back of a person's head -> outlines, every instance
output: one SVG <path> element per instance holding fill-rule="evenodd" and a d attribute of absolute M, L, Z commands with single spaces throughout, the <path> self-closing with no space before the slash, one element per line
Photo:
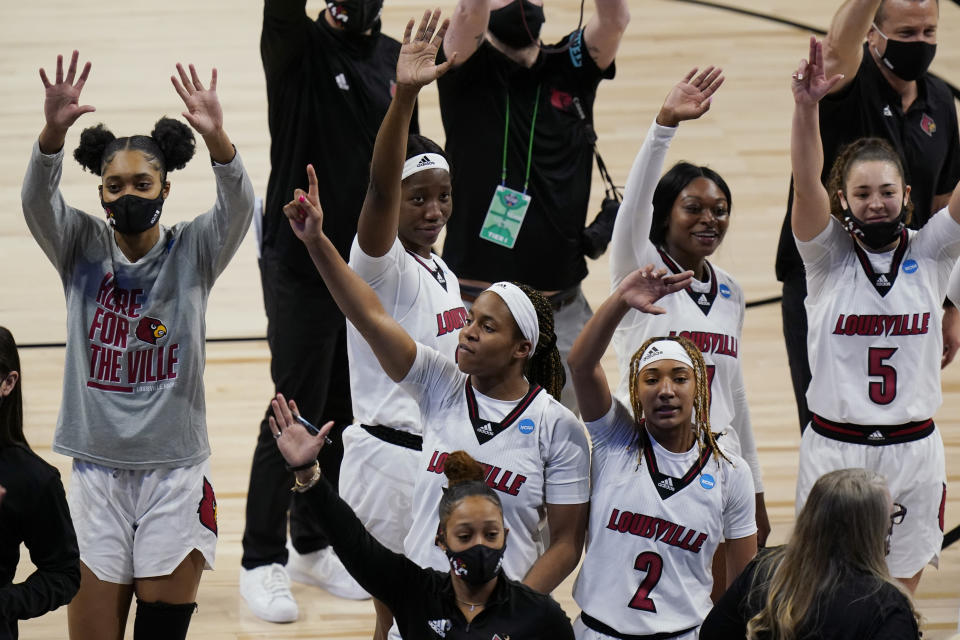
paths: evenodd
<path fill-rule="evenodd" d="M 874 472 L 864 469 L 845 469 L 827 473 L 816 481 L 799 515 L 789 542 L 779 553 L 772 553 L 760 561 L 754 588 L 766 591 L 763 609 L 748 622 L 748 638 L 770 638 L 774 640 L 793 640 L 818 613 L 818 603 L 829 601 L 842 582 L 852 576 L 874 581 L 878 590 L 886 583 L 907 594 L 890 575 L 886 563 L 886 538 L 890 523 L 890 500 L 884 479 Z"/>
<path fill-rule="evenodd" d="M 0 446 L 21 445 L 26 447 L 27 443 L 23 433 L 22 388 L 22 375 L 17 345 L 12 334 L 7 328 L 0 326 L 0 383 L 7 379 L 10 373 L 14 371 L 18 372 L 19 378 L 11 391 L 7 396 L 0 399 Z"/>

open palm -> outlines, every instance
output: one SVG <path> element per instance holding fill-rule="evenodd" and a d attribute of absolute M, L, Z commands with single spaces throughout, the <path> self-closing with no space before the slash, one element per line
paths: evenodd
<path fill-rule="evenodd" d="M 432 12 L 425 11 L 415 36 L 411 39 L 414 22 L 413 18 L 407 24 L 397 64 L 397 84 L 421 87 L 434 81 L 448 70 L 456 56 L 452 56 L 446 62 L 436 65 L 436 58 L 450 21 L 446 18 L 437 30 L 441 11 L 437 9 Z"/>
<path fill-rule="evenodd" d="M 182 115 L 200 135 L 205 136 L 213 133 L 221 129 L 223 125 L 223 112 L 216 91 L 218 77 L 216 68 L 212 69 L 210 85 L 208 89 L 204 87 L 193 64 L 189 65 L 190 73 L 189 77 L 180 63 L 176 65 L 179 77 L 171 76 L 171 80 L 187 109 Z"/>
<path fill-rule="evenodd" d="M 667 275 L 666 269 L 657 269 L 651 264 L 630 273 L 622 282 L 618 288 L 621 298 L 630 306 L 645 313 L 656 315 L 667 313 L 664 309 L 655 304 L 660 298 L 683 289 L 692 281 L 693 271 L 687 271 L 677 274 Z"/>
<path fill-rule="evenodd" d="M 50 126 L 60 131 L 66 131 L 82 114 L 95 111 L 94 107 L 89 105 L 79 105 L 79 98 L 89 74 L 91 67 L 91 62 L 86 62 L 78 78 L 76 76 L 79 53 L 75 50 L 72 54 L 66 76 L 63 69 L 63 56 L 58 54 L 55 81 L 51 83 L 45 71 L 42 67 L 39 73 L 45 89 L 44 111 L 46 123 Z"/>
<path fill-rule="evenodd" d="M 709 66 L 697 76 L 698 69 L 694 68 L 678 83 L 671 90 L 665 100 L 661 109 L 661 117 L 669 124 L 674 126 L 680 122 L 698 118 L 710 109 L 710 99 L 723 83 L 722 69 Z"/>

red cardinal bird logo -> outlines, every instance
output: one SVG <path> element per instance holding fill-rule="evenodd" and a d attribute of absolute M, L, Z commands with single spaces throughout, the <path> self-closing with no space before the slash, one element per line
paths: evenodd
<path fill-rule="evenodd" d="M 151 344 L 156 345 L 159 339 L 163 338 L 167 333 L 167 329 L 164 323 L 158 319 L 150 317 L 142 317 L 138 325 L 136 331 L 136 335 L 139 340 Z"/>

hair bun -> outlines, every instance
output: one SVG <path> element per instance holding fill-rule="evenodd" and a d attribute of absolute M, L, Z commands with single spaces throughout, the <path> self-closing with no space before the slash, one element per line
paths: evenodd
<path fill-rule="evenodd" d="M 167 171 L 182 169 L 195 154 L 196 143 L 193 131 L 185 124 L 172 118 L 162 117 L 156 123 L 151 135 L 158 145 L 164 156 L 163 160 Z"/>
<path fill-rule="evenodd" d="M 94 126 L 86 128 L 81 132 L 79 144 L 73 154 L 76 161 L 85 169 L 98 176 L 102 174 L 102 165 L 104 152 L 107 146 L 116 139 L 115 135 L 107 129 L 102 122 Z"/>
<path fill-rule="evenodd" d="M 447 478 L 450 487 L 472 481 L 484 481 L 487 471 L 483 465 L 477 461 L 464 451 L 459 450 L 449 454 L 444 464 L 444 472 Z"/>

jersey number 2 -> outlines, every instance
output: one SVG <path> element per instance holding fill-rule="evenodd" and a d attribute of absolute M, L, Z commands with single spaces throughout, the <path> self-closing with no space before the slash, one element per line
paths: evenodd
<path fill-rule="evenodd" d="M 658 554 L 651 552 L 642 552 L 636 558 L 634 568 L 639 571 L 643 571 L 647 573 L 628 606 L 634 609 L 651 612 L 657 612 L 655 604 L 649 595 L 658 583 L 662 573 L 663 559 Z"/>
<path fill-rule="evenodd" d="M 891 358 L 898 348 L 883 348 L 873 347 L 868 349 L 868 375 L 872 377 L 880 377 L 881 381 L 871 381 L 868 386 L 869 396 L 872 402 L 882 405 L 890 404 L 896 396 L 897 372 L 895 368 L 884 362 Z"/>

